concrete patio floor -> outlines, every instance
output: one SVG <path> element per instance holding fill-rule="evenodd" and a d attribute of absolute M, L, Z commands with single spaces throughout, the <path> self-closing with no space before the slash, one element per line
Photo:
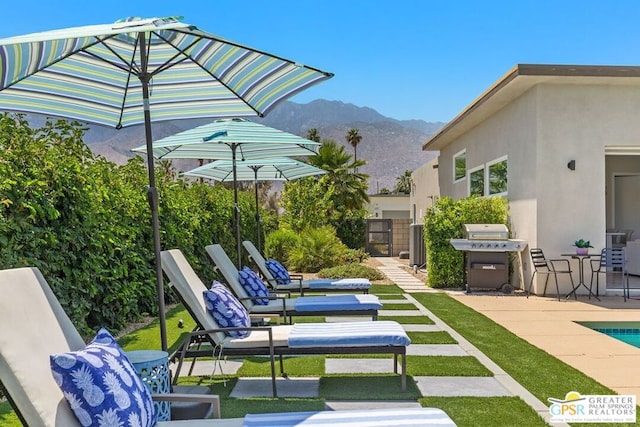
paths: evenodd
<path fill-rule="evenodd" d="M 475 293 L 449 292 L 452 297 L 471 308 L 481 313 L 523 339 L 559 359 L 620 394 L 640 396 L 640 349 L 583 326 L 577 323 L 587 321 L 640 321 L 640 300 L 634 299 L 624 302 L 621 296 L 601 296 L 599 301 L 579 295 L 577 301 L 572 299 L 559 301 L 555 298 L 532 296 L 528 298 L 516 295 L 494 295 Z"/>

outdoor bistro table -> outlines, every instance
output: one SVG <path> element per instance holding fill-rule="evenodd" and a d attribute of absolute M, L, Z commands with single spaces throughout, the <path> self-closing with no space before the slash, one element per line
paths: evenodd
<path fill-rule="evenodd" d="M 126 352 L 126 354 L 139 376 L 149 389 L 152 394 L 170 393 L 170 378 L 168 364 L 168 352 L 157 350 L 137 350 Z M 167 421 L 171 419 L 170 402 L 154 402 L 156 412 L 158 421 Z"/>
<path fill-rule="evenodd" d="M 588 290 L 589 294 L 595 298 L 599 301 L 599 299 L 584 282 L 584 260 L 596 256 L 600 256 L 600 253 L 588 253 L 584 254 L 570 253 L 562 253 L 561 256 L 574 258 L 578 260 L 579 283 L 566 295 L 567 300 L 573 294 L 574 298 L 577 299 L 577 295 L 576 291 L 581 287 L 579 286 L 584 286 Z"/>

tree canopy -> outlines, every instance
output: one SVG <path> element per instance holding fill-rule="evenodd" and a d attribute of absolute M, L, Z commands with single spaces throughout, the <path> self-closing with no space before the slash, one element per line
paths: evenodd
<path fill-rule="evenodd" d="M 323 169 L 328 173 L 318 178 L 307 178 L 300 180 L 286 183 L 282 196 L 282 206 L 285 211 L 281 219 L 283 225 L 295 231 L 301 231 L 306 227 L 311 226 L 318 227 L 324 225 L 329 225 L 335 228 L 339 238 L 350 247 L 358 248 L 364 244 L 364 219 L 366 215 L 367 192 L 368 186 L 367 182 L 368 176 L 357 172 L 357 168 L 367 163 L 361 160 L 353 160 L 353 156 L 345 151 L 345 147 L 329 139 L 323 140 L 317 155 L 308 157 L 308 163 Z"/>

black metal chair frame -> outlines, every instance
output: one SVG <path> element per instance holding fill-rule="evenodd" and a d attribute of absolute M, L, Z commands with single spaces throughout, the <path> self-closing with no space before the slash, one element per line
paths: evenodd
<path fill-rule="evenodd" d="M 557 274 L 568 274 L 573 288 L 575 288 L 572 276 L 572 272 L 569 260 L 567 259 L 547 259 L 544 254 L 541 248 L 531 248 L 530 253 L 532 264 L 534 270 L 527 290 L 527 299 L 530 294 L 531 287 L 535 278 L 536 274 L 546 274 L 545 284 L 542 296 L 545 296 L 549 278 L 552 274 L 554 277 L 558 301 L 560 301 L 560 294 Z M 566 264 L 566 268 L 560 265 L 562 264 Z M 574 292 L 574 296 L 577 300 L 577 297 Z"/>
<path fill-rule="evenodd" d="M 594 274 L 596 278 L 596 296 L 598 296 L 599 288 L 599 278 L 600 274 L 605 274 L 618 271 L 622 274 L 622 279 L 623 297 L 625 302 L 630 297 L 629 282 L 629 275 L 626 268 L 626 252 L 624 248 L 620 247 L 614 247 L 612 248 L 603 248 L 599 257 L 590 260 L 591 272 L 590 290 L 592 289 Z"/>

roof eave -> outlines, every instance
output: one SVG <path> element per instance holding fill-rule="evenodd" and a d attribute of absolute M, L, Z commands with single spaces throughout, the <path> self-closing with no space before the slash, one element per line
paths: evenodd
<path fill-rule="evenodd" d="M 422 151 L 438 151 L 448 144 L 453 137 L 454 131 L 458 126 L 481 108 L 494 99 L 508 87 L 519 77 L 527 77 L 527 81 L 514 89 L 514 93 L 521 94 L 538 83 L 544 82 L 550 77 L 640 77 L 640 66 L 608 66 L 562 65 L 518 64 L 510 70 L 500 79 L 477 98 L 458 115 L 429 139 L 422 147 Z M 502 102 L 497 104 L 496 111 L 503 106 Z"/>

